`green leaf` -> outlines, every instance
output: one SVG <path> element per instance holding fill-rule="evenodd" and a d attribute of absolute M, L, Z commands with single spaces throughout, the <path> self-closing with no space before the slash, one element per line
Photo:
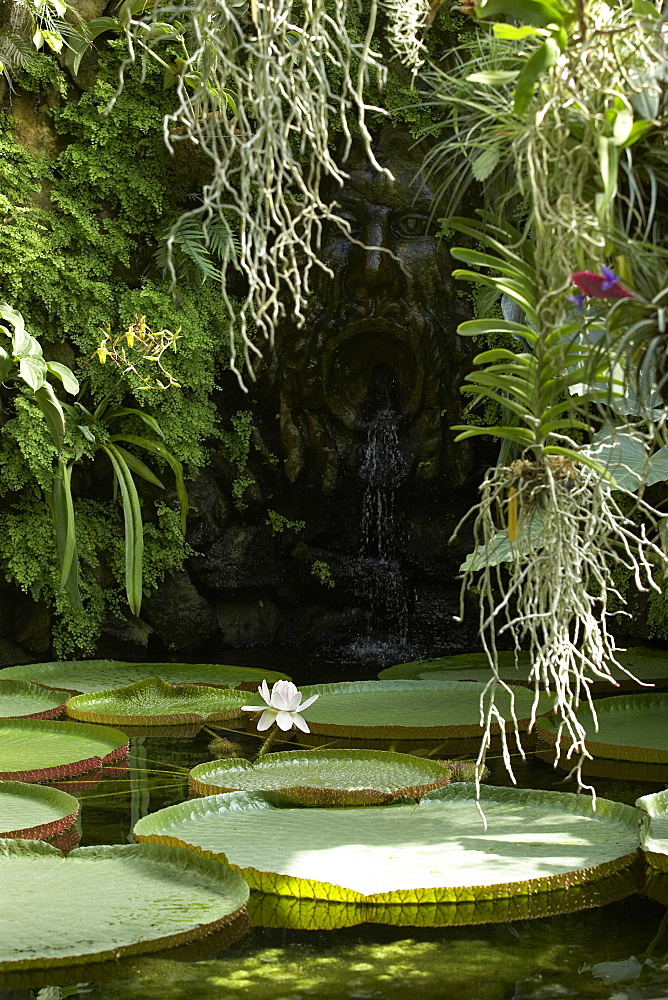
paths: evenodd
<path fill-rule="evenodd" d="M 157 420 L 153 416 L 138 408 L 122 408 L 105 415 L 105 422 L 110 423 L 115 419 L 131 415 L 137 416 L 141 420 L 162 440 L 164 441 L 165 435 Z"/>
<path fill-rule="evenodd" d="M 504 440 L 508 440 L 519 444 L 523 447 L 530 447 L 536 445 L 536 439 L 535 434 L 526 429 L 517 427 L 497 426 L 483 427 L 470 427 L 466 425 L 455 425 L 450 430 L 461 431 L 455 439 L 456 442 L 476 436 L 491 436 Z"/>
<path fill-rule="evenodd" d="M 612 137 L 614 144 L 618 147 L 624 147 L 627 143 L 633 127 L 634 119 L 633 113 L 630 108 L 623 106 L 617 110 L 614 120 Z"/>
<path fill-rule="evenodd" d="M 546 28 L 552 24 L 561 25 L 567 20 L 569 13 L 562 4 L 553 0 L 485 0 L 476 6 L 475 13 L 479 19 L 494 18 L 501 16 L 507 16 L 523 24 Z"/>
<path fill-rule="evenodd" d="M 514 542 L 509 539 L 507 529 L 496 532 L 488 545 L 479 545 L 473 552 L 468 554 L 459 568 L 461 572 L 482 570 L 487 566 L 494 566 L 504 562 L 512 562 L 519 556 L 527 554 L 543 547 L 543 518 L 538 514 L 532 517 L 528 524 L 521 518 L 518 527 L 518 537 Z"/>
<path fill-rule="evenodd" d="M 519 27 L 509 24 L 500 22 L 493 25 L 493 33 L 495 37 L 505 40 L 517 41 L 541 34 L 541 29 L 528 25 Z"/>
<path fill-rule="evenodd" d="M 5 678 L 0 673 L 0 718 L 55 718 L 62 714 L 69 694 L 67 690 L 48 690 L 41 686 L 30 681 Z"/>
<path fill-rule="evenodd" d="M 120 434 L 109 437 L 112 444 L 121 440 L 142 448 L 160 457 L 168 464 L 175 476 L 175 483 L 181 511 L 181 529 L 185 537 L 187 515 L 189 507 L 189 502 L 184 480 L 182 464 L 162 445 L 144 437 L 130 434 Z"/>
<path fill-rule="evenodd" d="M 377 808 L 293 808 L 266 794 L 238 792 L 169 806 L 140 819 L 133 829 L 138 840 L 182 844 L 195 850 L 218 852 L 242 872 L 252 888 L 279 895 L 356 902 L 423 904 L 472 902 L 533 894 L 597 879 L 637 864 L 638 812 L 629 806 L 598 797 L 594 811 L 590 797 L 568 793 L 481 787 L 479 801 L 488 825 L 483 827 L 472 784 L 458 783 L 428 793 L 420 802 Z"/>
<path fill-rule="evenodd" d="M 46 720 L 0 719 L 0 779 L 35 781 L 53 780 L 97 769 L 102 763 L 117 759 L 127 754 L 128 743 L 125 734 L 109 727 L 93 726 L 80 723 Z"/>
<path fill-rule="evenodd" d="M 36 391 L 41 388 L 46 380 L 47 372 L 46 364 L 41 357 L 33 356 L 22 356 L 19 360 L 19 375 L 29 387 Z"/>
<path fill-rule="evenodd" d="M 46 361 L 47 370 L 56 376 L 62 383 L 67 392 L 74 395 L 78 394 L 80 389 L 79 382 L 68 367 L 57 362 Z"/>
<path fill-rule="evenodd" d="M 248 702 L 248 693 L 190 684 L 176 687 L 158 677 L 150 677 L 125 687 L 89 693 L 83 693 L 70 698 L 66 707 L 68 716 L 81 721 L 140 726 L 178 725 L 199 722 L 243 718 L 241 706 Z"/>
<path fill-rule="evenodd" d="M 603 187 L 603 192 L 599 192 L 596 196 L 596 211 L 601 218 L 616 195 L 618 172 L 618 151 L 614 139 L 599 135 L 598 142 L 598 150 L 599 166 Z"/>
<path fill-rule="evenodd" d="M 65 419 L 61 405 L 49 383 L 45 382 L 34 394 L 34 400 L 44 416 L 47 423 L 52 440 L 57 451 L 61 451 L 63 446 L 65 430 Z"/>
<path fill-rule="evenodd" d="M 2 678 L 29 680 L 50 687 L 60 687 L 77 692 L 97 692 L 122 687 L 153 677 L 159 677 L 172 684 L 188 684 L 211 685 L 235 687 L 242 684 L 247 688 L 259 686 L 264 678 L 271 684 L 277 680 L 290 678 L 284 673 L 266 669 L 241 666 L 187 663 L 141 663 L 107 660 L 76 660 L 20 665 L 3 669 Z"/>
<path fill-rule="evenodd" d="M 519 74 L 519 71 L 493 71 L 474 72 L 466 77 L 467 82 L 478 83 L 485 85 L 494 86 L 502 85 L 511 82 L 516 79 Z"/>
<path fill-rule="evenodd" d="M 6 303 L 0 303 L 0 318 L 9 323 L 14 331 L 14 336 L 22 336 L 25 332 L 25 323 L 22 315 Z"/>
<path fill-rule="evenodd" d="M 648 0 L 633 0 L 632 6 L 633 12 L 641 16 L 651 18 L 655 20 L 661 16 L 659 10 Z"/>
<path fill-rule="evenodd" d="M 465 321 L 458 326 L 458 333 L 467 336 L 475 336 L 506 332 L 511 334 L 515 334 L 526 339 L 530 342 L 534 341 L 536 337 L 536 333 L 523 324 L 496 318 L 490 319 L 481 319 Z"/>
<path fill-rule="evenodd" d="M 556 62 L 560 52 L 559 46 L 553 38 L 547 38 L 540 47 L 528 60 L 518 79 L 515 91 L 513 107 L 515 114 L 522 115 L 525 111 L 533 95 L 535 85 L 538 81 Z"/>
<path fill-rule="evenodd" d="M 139 499 L 131 472 L 114 444 L 101 445 L 103 451 L 107 454 L 112 464 L 121 493 L 125 528 L 125 578 L 128 603 L 133 614 L 139 616 L 142 599 L 143 559 L 143 525 Z"/>
<path fill-rule="evenodd" d="M 42 839 L 51 837 L 63 831 L 75 821 L 79 811 L 79 803 L 76 798 L 59 789 L 24 782 L 4 781 L 0 783 L 0 838 L 17 838 Z"/>
<path fill-rule="evenodd" d="M 157 487 L 164 489 L 163 484 L 145 463 L 116 443 L 116 450 L 126 462 L 131 471 Z M 116 441 L 123 439 L 121 435 L 114 436 Z"/>
<path fill-rule="evenodd" d="M 477 181 L 481 182 L 487 179 L 491 174 L 499 162 L 500 156 L 500 149 L 496 146 L 490 146 L 477 155 L 473 161 L 471 167 L 473 176 Z"/>
<path fill-rule="evenodd" d="M 621 148 L 627 148 L 633 145 L 642 138 L 650 131 L 656 127 L 657 123 L 650 119 L 641 119 L 634 122 L 624 143 L 622 143 Z"/>
<path fill-rule="evenodd" d="M 78 564 L 76 542 L 76 529 L 71 484 L 72 466 L 62 454 L 58 462 L 58 469 L 53 481 L 52 500 L 52 513 L 61 572 L 58 589 L 65 590 L 73 607 L 82 607 L 78 584 Z"/>
<path fill-rule="evenodd" d="M 3 974 L 41 968 L 43 980 L 57 967 L 80 969 L 79 979 L 86 978 L 86 963 L 116 961 L 119 957 L 157 951 L 191 941 L 223 926 L 230 940 L 236 940 L 248 925 L 244 910 L 249 890 L 243 879 L 219 859 L 206 858 L 175 848 L 134 844 L 77 848 L 65 856 L 53 847 L 38 841 L 5 841 L 0 848 L 0 868 L 3 885 L 3 933 L 0 945 L 0 970 Z"/>

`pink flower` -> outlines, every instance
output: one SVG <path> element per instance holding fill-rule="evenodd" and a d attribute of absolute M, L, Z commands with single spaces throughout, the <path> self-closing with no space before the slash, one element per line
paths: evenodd
<path fill-rule="evenodd" d="M 571 280 L 582 292 L 583 296 L 574 296 L 571 301 L 577 301 L 580 306 L 584 296 L 602 299 L 618 299 L 635 296 L 620 284 L 621 279 L 608 267 L 603 266 L 601 274 L 585 271 L 577 272 L 571 275 Z"/>
<path fill-rule="evenodd" d="M 262 706 L 243 706 L 241 710 L 251 712 L 263 712 L 257 724 L 257 731 L 263 731 L 267 729 L 275 722 L 281 731 L 289 731 L 294 726 L 306 733 L 310 732 L 308 725 L 299 713 L 311 705 L 319 697 L 318 693 L 302 703 L 302 694 L 292 682 L 284 680 L 276 681 L 270 693 L 266 679 L 257 689 L 266 704 Z"/>

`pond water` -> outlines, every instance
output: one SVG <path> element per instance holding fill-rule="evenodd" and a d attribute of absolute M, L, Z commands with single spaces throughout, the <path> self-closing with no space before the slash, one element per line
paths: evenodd
<path fill-rule="evenodd" d="M 166 951 L 80 974 L 87 982 L 55 988 L 47 975 L 28 989 L 0 990 L 0 1000 L 59 1000 L 67 996 L 104 1000 L 358 1000 L 408 1000 L 493 1000 L 536 1000 L 577 997 L 611 1000 L 668 1000 L 668 930 L 661 925 L 667 907 L 636 893 L 620 901 L 578 912 L 510 923 L 438 928 L 399 927 L 365 924 L 328 931 L 302 931 L 255 926 L 237 943 L 216 954 L 214 941 L 200 943 L 199 949 Z M 82 845 L 131 843 L 133 824 L 143 815 L 188 797 L 187 771 L 196 764 L 210 759 L 211 731 L 186 738 L 147 736 L 132 738 L 128 777 L 73 782 L 69 788 L 81 801 Z M 563 775 L 531 755 L 526 761 L 514 760 L 519 787 L 573 790 L 560 783 Z M 594 778 L 598 795 L 632 804 L 639 795 L 662 789 L 666 784 Z M 288 670 L 297 682 L 332 679 L 333 671 L 310 663 L 308 673 L 272 659 L 271 667 Z M 490 784 L 510 784 L 500 759 L 490 759 Z M 250 752 L 260 744 L 251 736 L 240 737 Z M 215 729 L 238 741 L 238 734 Z M 649 958 L 640 965 L 658 934 Z"/>

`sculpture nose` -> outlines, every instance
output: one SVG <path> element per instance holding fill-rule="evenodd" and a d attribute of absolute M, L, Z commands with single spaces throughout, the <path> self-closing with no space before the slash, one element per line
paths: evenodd
<path fill-rule="evenodd" d="M 376 297 L 381 293 L 397 296 L 401 289 L 402 275 L 398 261 L 392 257 L 392 239 L 389 210 L 377 210 L 369 218 L 360 235 L 360 239 L 366 246 L 356 248 L 354 263 L 351 269 L 350 278 L 352 286 L 349 290 L 358 298 L 367 298 Z"/>

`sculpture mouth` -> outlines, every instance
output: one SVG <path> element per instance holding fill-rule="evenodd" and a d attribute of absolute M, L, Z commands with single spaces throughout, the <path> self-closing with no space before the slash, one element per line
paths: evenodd
<path fill-rule="evenodd" d="M 360 324 L 343 332 L 330 347 L 325 356 L 322 376 L 325 395 L 329 406 L 349 426 L 357 426 L 373 418 L 373 412 L 389 408 L 404 420 L 409 419 L 420 409 L 423 377 L 422 368 L 413 349 L 400 328 L 366 324 Z"/>

